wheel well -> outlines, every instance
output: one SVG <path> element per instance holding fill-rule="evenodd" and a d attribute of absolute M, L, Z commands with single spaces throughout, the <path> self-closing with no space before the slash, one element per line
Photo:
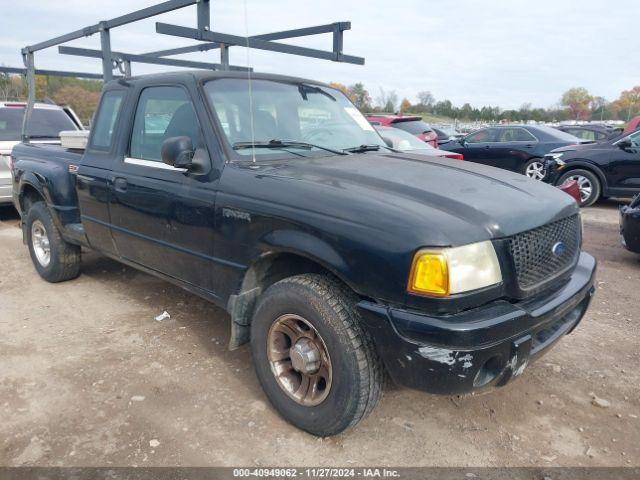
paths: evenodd
<path fill-rule="evenodd" d="M 317 273 L 333 275 L 333 273 L 318 263 L 303 256 L 290 253 L 279 253 L 265 255 L 255 262 L 246 273 L 242 285 L 241 291 L 248 291 L 257 288 L 263 291 L 273 284 L 285 278 L 301 274 L 312 273 Z"/>
<path fill-rule="evenodd" d="M 232 332 L 230 342 L 230 349 L 236 348 L 249 341 L 250 325 L 256 303 L 260 295 L 272 285 L 283 279 L 297 275 L 313 273 L 328 275 L 344 283 L 331 271 L 319 263 L 313 260 L 298 254 L 280 252 L 263 255 L 245 273 L 239 293 L 230 297 L 227 308 L 232 320 Z"/>
<path fill-rule="evenodd" d="M 39 201 L 44 201 L 43 197 L 37 189 L 31 185 L 28 184 L 24 186 L 22 191 L 19 197 L 20 207 L 23 214 L 25 214 L 29 209 L 30 205 Z"/>

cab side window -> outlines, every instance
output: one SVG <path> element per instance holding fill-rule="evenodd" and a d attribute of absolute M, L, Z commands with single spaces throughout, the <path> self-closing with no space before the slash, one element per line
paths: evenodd
<path fill-rule="evenodd" d="M 121 107 L 125 92 L 123 91 L 108 91 L 103 96 L 93 127 L 93 136 L 91 142 L 91 147 L 100 150 L 108 150 L 111 145 L 116 121 Z"/>
<path fill-rule="evenodd" d="M 484 129 L 469 135 L 466 139 L 466 143 L 476 143 L 495 142 L 495 129 Z"/>
<path fill-rule="evenodd" d="M 191 138 L 194 148 L 200 148 L 203 143 L 199 125 L 193 105 L 185 90 L 179 87 L 150 87 L 143 90 L 139 100 L 136 112 L 130 147 L 130 156 L 135 159 L 162 162 L 161 154 L 162 144 L 169 138 L 184 136 Z"/>
<path fill-rule="evenodd" d="M 533 135 L 523 128 L 505 128 L 500 131 L 498 142 L 532 142 L 537 140 Z"/>

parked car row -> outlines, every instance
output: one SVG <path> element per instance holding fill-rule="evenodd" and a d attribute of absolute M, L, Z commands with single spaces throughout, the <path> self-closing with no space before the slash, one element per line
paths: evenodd
<path fill-rule="evenodd" d="M 505 169 L 523 174 L 535 180 L 542 180 L 544 176 L 544 159 L 545 155 L 556 148 L 585 142 L 567 133 L 545 126 L 517 125 L 508 125 L 484 128 L 441 146 L 442 149 L 462 154 L 465 160 Z"/>

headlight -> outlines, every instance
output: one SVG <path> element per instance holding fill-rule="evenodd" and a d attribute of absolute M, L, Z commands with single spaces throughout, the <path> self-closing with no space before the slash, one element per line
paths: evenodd
<path fill-rule="evenodd" d="M 471 291 L 497 284 L 502 281 L 502 277 L 499 262 L 494 248 L 490 240 L 460 247 L 436 249 L 423 249 L 417 252 L 414 258 L 409 278 L 408 291 L 412 294 L 440 297 Z"/>
<path fill-rule="evenodd" d="M 559 167 L 562 167 L 567 163 L 560 158 L 563 156 L 563 153 L 552 153 L 547 155 L 546 154 L 546 158 L 553 160 L 554 160 Z"/>

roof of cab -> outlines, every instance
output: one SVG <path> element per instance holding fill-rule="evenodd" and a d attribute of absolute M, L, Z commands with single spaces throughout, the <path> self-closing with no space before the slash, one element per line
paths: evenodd
<path fill-rule="evenodd" d="M 319 85 L 329 88 L 333 88 L 325 83 L 313 80 L 283 75 L 251 72 L 251 73 L 240 71 L 219 71 L 197 70 L 186 70 L 184 71 L 167 72 L 137 76 L 126 79 L 118 79 L 114 80 L 109 84 L 122 84 L 122 82 L 133 82 L 142 81 L 152 83 L 185 78 L 190 77 L 199 82 L 223 78 L 247 79 L 256 80 L 266 80 L 290 83 L 302 83 Z"/>

